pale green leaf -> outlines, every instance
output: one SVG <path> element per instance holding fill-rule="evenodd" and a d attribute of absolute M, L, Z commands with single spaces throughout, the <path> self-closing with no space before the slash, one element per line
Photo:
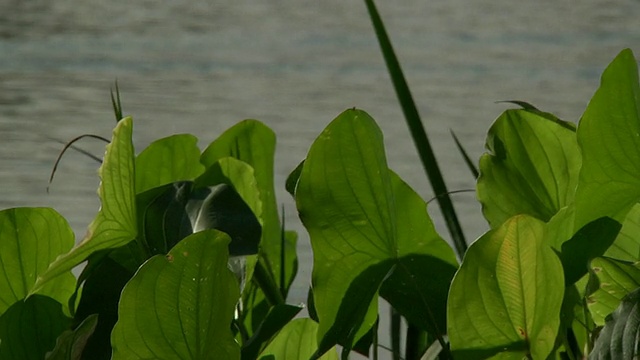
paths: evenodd
<path fill-rule="evenodd" d="M 311 358 L 318 346 L 317 339 L 318 324 L 312 320 L 307 318 L 303 318 L 290 321 L 269 344 L 259 356 L 258 360 L 298 360 Z M 339 358 L 335 349 L 332 349 L 318 359 L 321 360 L 338 360 Z"/>
<path fill-rule="evenodd" d="M 451 286 L 447 311 L 449 336 L 453 356 L 468 359 L 482 359 L 494 356 L 513 358 L 531 357 L 535 359 L 545 359 L 553 349 L 560 321 L 560 312 L 564 291 L 563 269 L 559 259 L 550 247 L 545 244 L 544 237 L 545 224 L 541 221 L 526 215 L 519 215 L 508 220 L 499 227 L 488 232 L 471 245 Z"/>
<path fill-rule="evenodd" d="M 524 110 L 507 110 L 498 118 L 489 131 L 486 146 L 489 152 L 480 158 L 480 174 L 477 185 L 478 198 L 482 204 L 484 216 L 492 227 L 496 227 L 512 216 L 520 214 L 527 214 L 544 221 L 551 219 L 559 210 L 573 201 L 581 160 L 575 133 L 562 122 L 551 120 L 535 112 Z"/>
<path fill-rule="evenodd" d="M 12 304 L 23 299 L 33 290 L 37 277 L 43 274 L 58 255 L 68 252 L 74 244 L 74 235 L 66 220 L 53 209 L 45 208 L 15 208 L 0 211 L 0 275 L 0 314 L 4 313 Z M 66 305 L 69 298 L 75 289 L 75 277 L 68 271 L 36 292 L 42 295 L 46 295 Z"/>
<path fill-rule="evenodd" d="M 106 146 L 106 151 L 102 165 L 99 171 L 101 183 L 98 191 L 102 204 L 98 214 L 89 227 L 87 234 L 80 244 L 72 249 L 69 253 L 62 255 L 55 260 L 46 272 L 39 277 L 35 286 L 31 293 L 35 292 L 47 282 L 67 272 L 77 265 L 84 261 L 92 254 L 100 250 L 117 248 L 128 243 L 137 237 L 135 198 L 134 151 L 132 140 L 133 121 L 129 116 L 119 121 L 114 131 L 111 143 Z"/>
<path fill-rule="evenodd" d="M 143 265 L 125 287 L 122 293 L 118 311 L 119 319 L 112 333 L 113 359 L 240 359 L 240 350 L 231 333 L 231 324 L 236 304 L 239 298 L 239 289 L 234 274 L 227 268 L 229 236 L 213 229 L 192 234 L 180 242 L 165 256 L 159 255 L 153 257 Z"/>
<path fill-rule="evenodd" d="M 621 222 L 634 204 L 640 202 L 640 127 L 640 88 L 638 82 L 638 65 L 631 50 L 627 49 L 621 52 L 606 69 L 602 75 L 600 87 L 593 96 L 579 124 L 577 132 L 579 144 L 583 158 L 575 199 L 576 207 L 576 219 L 574 229 L 578 229 L 587 223 L 600 217 L 607 216 Z"/>
<path fill-rule="evenodd" d="M 422 316 L 428 312 L 444 314 L 449 280 L 457 266 L 452 249 L 437 235 L 426 212 L 426 204 L 396 175 L 388 170 L 381 131 L 368 114 L 359 110 L 347 110 L 332 122 L 313 143 L 302 170 L 295 193 L 299 214 L 310 235 L 314 256 L 313 282 L 315 306 L 319 320 L 320 354 L 338 342 L 349 349 L 376 323 L 378 289 L 382 286 L 383 294 L 406 316 L 426 330 L 445 329 L 444 316 L 439 320 Z M 422 300 L 409 306 L 408 299 Z M 442 281 L 435 278 L 442 275 Z M 420 312 L 420 319 L 414 318 Z M 390 275 L 388 282 L 382 283 Z"/>

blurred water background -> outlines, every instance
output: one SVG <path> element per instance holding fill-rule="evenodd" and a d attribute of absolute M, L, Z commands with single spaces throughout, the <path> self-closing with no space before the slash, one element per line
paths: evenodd
<path fill-rule="evenodd" d="M 367 110 L 384 130 L 389 165 L 426 199 L 434 197 L 413 146 L 362 1 L 328 0 L 219 1 L 31 0 L 0 0 L 0 208 L 23 206 L 52 206 L 65 216 L 80 237 L 100 206 L 96 195 L 98 163 L 78 153 L 70 151 L 63 160 L 49 194 L 45 192 L 49 174 L 63 142 L 86 132 L 110 137 L 114 122 L 108 91 L 118 78 L 125 112 L 135 118 L 134 138 L 138 152 L 155 139 L 176 133 L 196 133 L 202 148 L 233 124 L 245 118 L 257 118 L 275 130 L 278 137 L 276 180 L 278 201 L 284 204 L 288 226 L 300 232 L 300 274 L 289 300 L 294 303 L 305 301 L 312 261 L 308 237 L 299 222 L 292 199 L 284 192 L 284 181 L 289 172 L 302 160 L 315 137 L 340 112 L 353 106 Z M 602 70 L 622 48 L 630 47 L 640 54 L 640 2 L 636 0 L 558 0 L 524 1 L 405 0 L 377 2 L 407 77 L 450 190 L 471 189 L 476 185 L 448 131 L 453 130 L 475 160 L 482 154 L 486 130 L 507 105 L 495 101 L 523 99 L 566 120 L 577 121 L 598 85 Z M 473 192 L 452 195 L 469 242 L 487 229 Z M 95 154 L 103 154 L 105 144 L 88 139 L 79 145 Z M 443 238 L 449 238 L 435 203 L 429 209 Z"/>

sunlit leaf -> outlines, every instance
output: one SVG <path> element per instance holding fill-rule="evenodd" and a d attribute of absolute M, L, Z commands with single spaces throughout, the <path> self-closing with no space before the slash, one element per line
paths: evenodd
<path fill-rule="evenodd" d="M 0 314 L 4 313 L 12 304 L 23 299 L 32 291 L 37 278 L 45 272 L 49 265 L 59 255 L 68 251 L 74 245 L 74 235 L 66 220 L 53 209 L 45 208 L 15 208 L 0 211 L 0 275 Z M 65 305 L 75 288 L 75 277 L 68 271 L 60 277 L 38 290 L 39 294 L 48 296 Z"/>
<path fill-rule="evenodd" d="M 528 214 L 546 222 L 561 209 L 573 201 L 581 160 L 575 132 L 558 122 L 550 120 L 533 112 L 525 110 L 507 110 L 498 118 L 489 131 L 486 146 L 489 152 L 480 158 L 480 174 L 477 185 L 478 197 L 483 206 L 484 216 L 492 227 L 498 226 L 507 219 L 517 214 Z"/>
<path fill-rule="evenodd" d="M 529 356 L 535 359 L 545 359 L 553 349 L 560 320 L 560 312 L 564 291 L 563 268 L 557 256 L 544 242 L 544 223 L 527 215 L 519 215 L 508 220 L 499 227 L 488 232 L 471 245 L 451 286 L 447 311 L 449 336 L 454 356 L 466 359 L 482 359 L 500 354 L 516 358 Z"/>
<path fill-rule="evenodd" d="M 56 277 L 67 272 L 77 265 L 86 260 L 91 254 L 101 250 L 120 247 L 135 239 L 137 235 L 136 212 L 135 205 L 134 150 L 132 142 L 132 135 L 133 121 L 129 116 L 119 121 L 113 133 L 113 138 L 110 144 L 106 146 L 106 151 L 102 165 L 99 171 L 101 183 L 98 191 L 102 204 L 98 214 L 89 227 L 88 232 L 82 242 L 68 253 L 57 258 L 51 265 L 47 271 L 38 278 L 35 288 L 31 293 L 35 292 L 47 282 Z"/>
<path fill-rule="evenodd" d="M 606 216 L 622 222 L 626 214 L 634 204 L 640 202 L 640 127 L 640 88 L 638 82 L 638 66 L 632 51 L 627 49 L 621 52 L 606 69 L 601 78 L 601 85 L 592 98 L 579 124 L 577 132 L 579 144 L 583 158 L 575 199 L 576 207 L 575 230 L 595 219 Z"/>
<path fill-rule="evenodd" d="M 112 333 L 113 359 L 217 359 L 240 359 L 240 350 L 233 337 L 231 323 L 239 294 L 238 285 L 234 275 L 227 267 L 229 238 L 226 234 L 213 230 L 206 230 L 189 236 L 176 245 L 166 256 L 158 255 L 146 262 L 124 288 L 119 305 L 119 318 Z"/>
<path fill-rule="evenodd" d="M 258 358 L 260 360 L 292 360 L 309 359 L 314 353 L 318 347 L 317 338 L 318 324 L 312 320 L 307 318 L 293 320 L 288 323 L 268 345 Z M 318 359 L 323 360 L 338 360 L 339 358 L 335 349 L 329 351 Z"/>
<path fill-rule="evenodd" d="M 434 319 L 423 316 L 429 311 L 435 314 L 444 314 L 449 280 L 456 268 L 455 256 L 447 244 L 437 235 L 426 212 L 426 204 L 396 175 L 388 170 L 381 131 L 367 113 L 359 110 L 347 110 L 335 119 L 314 142 L 306 159 L 296 190 L 296 197 L 299 214 L 310 235 L 314 254 L 313 284 L 315 305 L 319 321 L 320 354 L 338 342 L 349 349 L 377 322 L 377 290 L 383 285 L 382 292 L 409 320 L 429 329 L 445 329 L 444 316 Z M 409 307 L 407 300 L 418 300 Z M 417 312 L 421 313 L 419 320 L 414 316 Z"/>
<path fill-rule="evenodd" d="M 594 322 L 600 326 L 604 325 L 606 316 L 612 313 L 619 305 L 623 297 L 639 287 L 640 287 L 640 263 L 630 263 L 604 257 L 600 257 L 592 260 L 590 266 L 592 287 L 595 287 L 587 299 L 588 308 L 591 313 Z"/>
<path fill-rule="evenodd" d="M 70 320 L 65 315 L 61 304 L 49 297 L 36 294 L 31 296 L 25 300 L 16 302 L 0 316 L 0 359 L 7 360 L 42 360 L 46 353 L 54 348 L 58 336 L 69 326 Z"/>
<path fill-rule="evenodd" d="M 200 162 L 200 151 L 197 145 L 197 137 L 187 134 L 179 134 L 157 140 L 152 143 L 138 155 L 135 161 L 136 177 L 136 193 L 141 193 L 149 189 L 179 181 L 193 180 L 198 177 L 204 172 L 205 168 Z"/>

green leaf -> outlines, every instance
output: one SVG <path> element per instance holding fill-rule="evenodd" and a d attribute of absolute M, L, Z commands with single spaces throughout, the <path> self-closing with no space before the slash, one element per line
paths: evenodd
<path fill-rule="evenodd" d="M 604 255 L 616 259 L 630 261 L 636 261 L 640 260 L 640 204 L 636 203 L 627 214 L 622 224 L 622 227 L 614 242 Z"/>
<path fill-rule="evenodd" d="M 486 146 L 489 152 L 483 155 L 480 160 L 480 174 L 477 185 L 478 198 L 482 205 L 484 215 L 492 228 L 498 226 L 510 217 L 520 214 L 526 214 L 544 221 L 550 220 L 560 209 L 573 201 L 581 160 L 575 133 L 561 124 L 526 110 L 507 110 L 498 118 L 489 131 Z"/>
<path fill-rule="evenodd" d="M 576 210 L 575 230 L 595 219 L 606 216 L 622 222 L 626 214 L 636 203 L 640 202 L 640 125 L 640 88 L 638 82 L 638 65 L 631 50 L 627 49 L 621 52 L 606 69 L 602 75 L 600 87 L 593 96 L 579 124 L 577 132 L 579 145 L 583 156 L 583 163 L 575 196 Z"/>
<path fill-rule="evenodd" d="M 387 167 L 381 131 L 370 116 L 361 110 L 347 110 L 332 122 L 312 145 L 301 174 L 296 191 L 296 201 L 301 220 L 309 232 L 314 254 L 313 284 L 315 305 L 320 322 L 318 333 L 321 340 L 319 354 L 338 343 L 342 344 L 347 350 L 373 326 L 377 318 L 377 293 L 382 284 L 385 295 L 407 314 L 411 315 L 400 299 L 402 288 L 393 281 L 408 281 L 405 296 L 423 300 L 412 305 L 415 312 L 441 314 L 445 313 L 445 299 L 449 284 L 446 279 L 456 268 L 455 254 L 437 234 L 426 212 L 426 204 Z M 425 319 L 421 315 L 418 324 L 434 323 L 430 328 L 444 329 L 444 323 L 435 324 L 433 319 Z M 431 279 L 417 284 L 411 276 Z M 427 289 L 434 291 L 437 295 L 423 293 Z M 383 285 L 387 276 L 394 278 Z M 441 274 L 433 273 L 437 270 L 446 270 Z M 444 281 L 436 280 L 436 276 L 442 276 Z"/>
<path fill-rule="evenodd" d="M 264 360 L 292 360 L 309 359 L 314 353 L 318 346 L 317 339 L 318 324 L 312 320 L 307 318 L 293 320 L 288 323 L 269 344 L 257 359 Z M 318 358 L 319 360 L 338 360 L 339 358 L 335 349 Z"/>
<path fill-rule="evenodd" d="M 135 161 L 136 191 L 138 194 L 150 189 L 175 182 L 182 181 L 193 180 L 198 177 L 204 172 L 205 168 L 200 162 L 200 151 L 197 145 L 198 140 L 195 136 L 187 134 L 179 134 L 157 140 L 152 143 L 138 155 Z"/>
<path fill-rule="evenodd" d="M 640 335 L 640 295 L 640 289 L 637 289 L 625 297 L 620 305 L 611 316 L 607 318 L 606 324 L 600 333 L 592 351 L 589 357 L 590 360 L 611 359 L 636 359 L 640 354 L 638 347 L 638 339 Z"/>
<path fill-rule="evenodd" d="M 25 300 L 14 303 L 0 318 L 0 359 L 7 360 L 40 360 L 44 358 L 46 353 L 54 348 L 58 336 L 69 326 L 70 320 L 65 315 L 61 304 L 50 297 L 39 295 L 33 295 Z"/>
<path fill-rule="evenodd" d="M 535 359 L 544 359 L 552 352 L 560 321 L 560 312 L 564 291 L 563 269 L 559 259 L 544 241 L 545 223 L 526 215 L 518 215 L 508 220 L 501 226 L 488 232 L 471 245 L 451 286 L 447 311 L 449 338 L 454 356 L 466 359 L 481 359 L 500 354 L 504 356 L 519 358 L 529 356 Z"/>
<path fill-rule="evenodd" d="M 263 321 L 256 330 L 252 337 L 243 345 L 242 352 L 242 359 L 250 360 L 255 359 L 264 345 L 296 316 L 304 307 L 285 304 L 280 304 L 271 308 L 269 312 L 265 317 Z"/>
<path fill-rule="evenodd" d="M 46 283 L 70 270 L 77 265 L 84 261 L 92 254 L 101 250 L 120 247 L 135 239 L 137 235 L 134 180 L 134 150 L 132 142 L 132 133 L 133 123 L 131 117 L 120 120 L 114 131 L 111 143 L 107 145 L 103 163 L 99 170 L 99 174 L 102 180 L 98 191 L 102 204 L 100 211 L 89 227 L 88 232 L 82 242 L 68 253 L 59 257 L 54 261 L 46 272 L 39 277 L 34 288 L 30 293 L 34 293 Z"/>
<path fill-rule="evenodd" d="M 590 265 L 591 273 L 590 287 L 595 288 L 588 297 L 587 302 L 588 308 L 591 313 L 594 322 L 600 326 L 604 325 L 606 316 L 612 313 L 619 305 L 623 297 L 639 287 L 640 287 L 640 263 L 630 263 L 604 257 L 600 257 L 592 260 Z"/>
<path fill-rule="evenodd" d="M 66 330 L 57 339 L 55 348 L 47 355 L 46 360 L 81 360 L 83 351 L 89 339 L 94 332 L 98 321 L 98 315 L 95 314 L 88 317 L 74 330 Z M 95 356 L 96 356 L 96 353 L 91 353 Z"/>
<path fill-rule="evenodd" d="M 240 359 L 240 350 L 234 340 L 230 327 L 239 294 L 238 285 L 234 275 L 227 267 L 229 236 L 214 230 L 206 230 L 189 236 L 176 245 L 166 256 L 158 255 L 153 257 L 143 265 L 124 288 L 119 305 L 119 319 L 112 333 L 113 359 L 209 359 L 213 358 Z"/>
<path fill-rule="evenodd" d="M 66 220 L 54 210 L 49 208 L 14 208 L 0 211 L 0 273 L 4 275 L 0 277 L 0 314 L 4 313 L 11 305 L 24 298 L 33 290 L 37 277 L 45 272 L 49 265 L 59 255 L 68 251 L 74 245 L 74 235 Z M 75 278 L 69 270 L 60 277 L 41 288 L 37 292 L 42 295 L 46 295 L 65 305 L 75 288 Z"/>
<path fill-rule="evenodd" d="M 304 159 L 303 161 L 299 163 L 296 167 L 287 177 L 285 184 L 285 188 L 288 193 L 295 198 L 295 190 L 297 186 L 300 175 L 301 175 L 304 164 Z"/>

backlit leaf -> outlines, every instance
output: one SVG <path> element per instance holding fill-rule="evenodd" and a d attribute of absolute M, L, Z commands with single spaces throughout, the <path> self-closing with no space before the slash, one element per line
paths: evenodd
<path fill-rule="evenodd" d="M 557 256 L 544 242 L 544 223 L 530 216 L 520 215 L 508 220 L 499 227 L 488 232 L 471 245 L 452 283 L 447 311 L 449 336 L 453 356 L 465 359 L 482 359 L 498 355 L 510 358 L 521 358 L 529 356 L 535 359 L 545 359 L 552 351 L 560 322 L 560 312 L 564 291 L 563 268 Z"/>
<path fill-rule="evenodd" d="M 227 267 L 229 238 L 226 234 L 213 230 L 206 230 L 189 236 L 176 245 L 166 256 L 156 255 L 144 264 L 124 288 L 119 305 L 119 318 L 112 333 L 113 359 L 233 359 L 240 359 L 240 350 L 233 337 L 231 323 L 239 294 L 238 285 L 234 275 Z"/>
<path fill-rule="evenodd" d="M 69 253 L 62 255 L 55 260 L 46 272 L 39 277 L 32 293 L 34 293 L 48 281 L 67 272 L 77 265 L 86 260 L 91 254 L 101 250 L 119 247 L 128 243 L 137 237 L 135 198 L 134 150 L 132 142 L 133 121 L 129 116 L 119 121 L 114 131 L 111 143 L 106 146 L 106 151 L 102 165 L 99 171 L 101 183 L 98 191 L 102 204 L 97 216 L 90 225 L 87 234 L 80 244 L 73 248 Z"/>
<path fill-rule="evenodd" d="M 396 175 L 388 170 L 381 131 L 367 113 L 359 110 L 347 110 L 334 120 L 313 143 L 302 170 L 295 193 L 300 218 L 309 232 L 314 253 L 313 285 L 315 306 L 319 320 L 320 355 L 338 342 L 349 349 L 377 322 L 377 291 L 382 285 L 382 292 L 409 320 L 430 330 L 446 328 L 443 315 L 438 321 L 424 316 L 428 311 L 444 315 L 447 289 L 456 266 L 455 257 L 450 247 L 437 235 L 426 212 L 426 204 Z M 410 299 L 424 299 L 408 306 Z M 413 316 L 420 311 L 420 319 Z"/>
<path fill-rule="evenodd" d="M 15 208 L 0 211 L 0 275 L 0 314 L 4 313 L 12 304 L 25 298 L 33 289 L 37 277 L 45 272 L 49 265 L 59 255 L 68 251 L 74 245 L 74 235 L 66 220 L 53 209 L 45 208 Z M 38 290 L 39 294 L 48 296 L 65 305 L 75 288 L 75 277 L 68 271 L 60 277 Z"/>
<path fill-rule="evenodd" d="M 507 110 L 498 118 L 489 131 L 486 146 L 489 152 L 480 158 L 480 174 L 477 185 L 478 197 L 483 207 L 483 212 L 491 227 L 496 227 L 512 216 L 520 214 L 528 214 L 546 222 L 561 209 L 573 201 L 581 160 L 575 133 L 558 121 L 553 121 L 534 112 L 525 110 Z"/>
<path fill-rule="evenodd" d="M 638 65 L 631 50 L 627 49 L 621 52 L 606 69 L 602 75 L 600 87 L 593 96 L 579 124 L 577 132 L 579 144 L 583 158 L 575 199 L 576 213 L 575 229 L 579 229 L 585 224 L 600 217 L 607 216 L 621 222 L 632 206 L 640 201 L 640 126 L 640 88 L 638 82 Z"/>
<path fill-rule="evenodd" d="M 303 318 L 294 320 L 288 323 L 268 345 L 258 358 L 260 360 L 292 360 L 309 359 L 314 353 L 318 346 L 317 339 L 318 324 L 312 320 L 307 318 Z M 322 356 L 318 360 L 338 360 L 339 358 L 335 349 L 333 349 Z"/>

